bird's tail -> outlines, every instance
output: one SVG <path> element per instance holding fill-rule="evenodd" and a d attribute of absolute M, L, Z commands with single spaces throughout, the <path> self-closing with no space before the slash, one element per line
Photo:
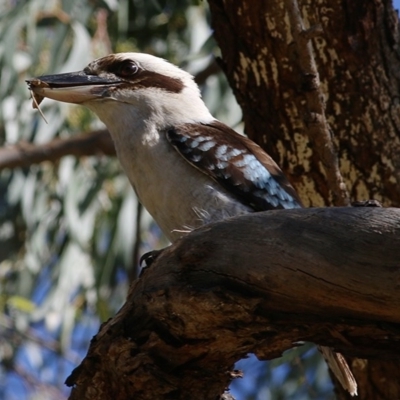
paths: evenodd
<path fill-rule="evenodd" d="M 318 346 L 319 349 L 326 361 L 329 367 L 345 390 L 346 390 L 353 396 L 357 396 L 357 383 L 351 371 L 349 366 L 343 356 L 339 353 L 334 352 L 331 348 L 323 346 Z"/>

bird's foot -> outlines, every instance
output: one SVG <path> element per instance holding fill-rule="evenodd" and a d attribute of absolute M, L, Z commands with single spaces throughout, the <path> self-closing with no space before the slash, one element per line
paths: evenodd
<path fill-rule="evenodd" d="M 162 250 L 154 250 L 146 253 L 141 256 L 139 262 L 141 269 L 139 276 L 139 277 L 143 274 L 144 270 L 150 267 L 151 265 L 156 259 L 163 251 L 165 249 L 160 249 Z M 145 264 L 142 266 L 143 262 Z"/>

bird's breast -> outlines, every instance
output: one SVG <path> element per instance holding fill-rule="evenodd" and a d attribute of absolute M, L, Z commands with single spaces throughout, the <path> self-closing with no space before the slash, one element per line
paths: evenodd
<path fill-rule="evenodd" d="M 252 212 L 251 208 L 243 204 L 207 175 L 199 171 L 180 156 L 167 140 L 163 134 L 158 135 L 153 132 L 140 140 L 120 140 L 117 136 L 114 140 L 118 156 L 125 171 L 141 202 L 153 217 L 167 237 L 172 241 L 200 226 L 240 214 Z"/>

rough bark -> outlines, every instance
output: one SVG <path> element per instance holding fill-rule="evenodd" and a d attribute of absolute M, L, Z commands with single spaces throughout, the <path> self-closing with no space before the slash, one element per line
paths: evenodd
<path fill-rule="evenodd" d="M 302 88 L 305 98 L 303 121 L 306 127 L 306 131 L 310 140 L 314 144 L 313 148 L 324 169 L 327 183 L 333 195 L 333 204 L 337 206 L 347 206 L 350 202 L 348 192 L 339 168 L 338 157 L 333 140 L 328 122 L 326 118 L 324 97 L 314 56 L 311 38 L 316 37 L 322 33 L 321 25 L 316 25 L 307 29 L 305 27 L 297 0 L 285 0 L 285 8 L 288 13 L 289 25 L 293 38 L 293 42 L 300 74 L 302 77 Z"/>
<path fill-rule="evenodd" d="M 344 178 L 352 200 L 374 198 L 386 205 L 400 205 L 400 199 L 400 88 L 399 84 L 400 64 L 398 18 L 390 0 L 377 1 L 371 0 L 300 0 L 300 9 L 306 28 L 321 24 L 322 34 L 312 40 L 313 49 L 326 104 L 325 113 L 338 148 L 341 172 Z M 214 31 L 222 52 L 222 65 L 238 100 L 243 109 L 246 133 L 265 148 L 290 177 L 306 205 L 331 205 L 330 187 L 321 162 L 308 138 L 306 115 L 310 112 L 307 108 L 307 76 L 301 71 L 292 36 L 285 2 L 279 0 L 263 1 L 223 0 L 209 0 Z"/>
<path fill-rule="evenodd" d="M 216 399 L 238 373 L 231 370 L 235 361 L 252 352 L 262 359 L 275 358 L 299 341 L 310 341 L 332 347 L 348 356 L 382 360 L 381 368 L 399 368 L 400 338 L 400 299 L 398 295 L 400 280 L 400 209 L 346 208 L 333 208 L 271 211 L 241 217 L 206 226 L 191 233 L 162 252 L 151 266 L 131 286 L 127 301 L 115 317 L 106 322 L 92 341 L 86 358 L 67 380 L 68 385 L 74 385 L 70 399 L 199 399 Z M 400 396 L 399 384 L 387 382 L 385 395 L 368 397 L 361 386 L 360 397 L 393 399 Z"/>

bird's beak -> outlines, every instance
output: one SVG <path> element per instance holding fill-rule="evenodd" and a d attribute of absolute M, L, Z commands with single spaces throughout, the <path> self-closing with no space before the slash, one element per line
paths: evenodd
<path fill-rule="evenodd" d="M 88 74 L 83 71 L 67 73 L 53 75 L 48 75 L 30 79 L 26 81 L 33 97 L 34 107 L 36 109 L 44 97 L 63 102 L 79 104 L 98 98 L 104 97 L 105 92 L 112 86 L 123 82 L 116 78 L 106 78 Z"/>

